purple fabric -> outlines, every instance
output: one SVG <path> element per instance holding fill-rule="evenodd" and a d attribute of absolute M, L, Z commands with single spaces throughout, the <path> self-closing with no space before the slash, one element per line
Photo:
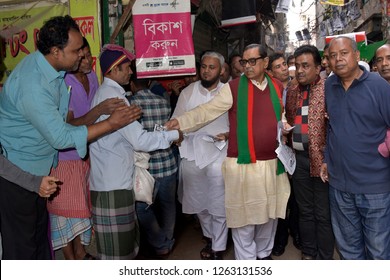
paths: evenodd
<path fill-rule="evenodd" d="M 87 113 L 90 109 L 91 104 L 95 94 L 99 86 L 98 79 L 95 72 L 91 72 L 87 75 L 89 82 L 89 86 L 90 90 L 88 96 L 83 86 L 72 73 L 65 76 L 65 82 L 67 85 L 72 87 L 70 100 L 69 105 L 69 110 L 73 112 L 75 118 L 81 117 Z M 76 150 L 74 149 L 70 149 L 59 152 L 59 160 L 76 160 L 80 159 Z"/>

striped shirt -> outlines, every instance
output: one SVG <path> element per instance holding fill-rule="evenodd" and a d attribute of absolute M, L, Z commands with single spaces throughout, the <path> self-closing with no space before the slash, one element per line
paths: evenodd
<path fill-rule="evenodd" d="M 139 91 L 134 95 L 129 98 L 130 103 L 135 104 L 141 107 L 143 113 L 139 121 L 147 131 L 154 131 L 155 124 L 163 125 L 169 120 L 171 111 L 170 105 L 166 99 L 153 93 L 149 89 L 145 89 Z M 171 148 L 150 152 L 149 168 L 148 170 L 153 177 L 160 178 L 172 175 L 177 171 L 177 166 L 175 158 Z"/>

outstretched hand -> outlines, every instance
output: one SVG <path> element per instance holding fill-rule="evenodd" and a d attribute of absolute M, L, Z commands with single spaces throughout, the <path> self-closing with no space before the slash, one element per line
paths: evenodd
<path fill-rule="evenodd" d="M 181 144 L 184 138 L 183 132 L 180 130 L 178 130 L 179 136 L 179 138 L 173 142 L 175 144 L 180 147 Z"/>
<path fill-rule="evenodd" d="M 178 130 L 180 129 L 180 125 L 177 119 L 172 119 L 170 120 L 163 125 L 165 126 L 167 130 Z"/>
<path fill-rule="evenodd" d="M 121 106 L 126 105 L 125 100 L 120 98 L 108 98 L 102 102 L 97 106 L 99 111 L 99 115 L 111 115 L 115 110 L 116 109 Z"/>
<path fill-rule="evenodd" d="M 286 144 L 288 141 L 288 136 L 294 127 L 293 127 L 289 124 L 287 122 L 283 122 L 282 136 L 282 140 L 283 144 Z"/>
<path fill-rule="evenodd" d="M 227 133 L 221 133 L 215 136 L 214 135 L 214 139 L 216 139 L 218 141 L 227 141 L 229 137 L 229 132 L 225 132 Z"/>

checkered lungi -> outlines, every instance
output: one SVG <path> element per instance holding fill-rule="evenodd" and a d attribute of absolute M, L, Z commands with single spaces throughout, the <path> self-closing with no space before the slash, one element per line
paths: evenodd
<path fill-rule="evenodd" d="M 92 213 L 93 221 L 95 232 L 97 247 L 98 258 L 104 260 L 122 260 L 134 259 L 138 253 L 140 240 L 138 223 L 136 219 L 135 208 L 135 203 L 133 190 L 114 190 L 116 191 L 102 192 L 91 191 Z"/>
<path fill-rule="evenodd" d="M 90 172 L 90 165 L 89 160 L 85 161 L 80 159 L 81 160 L 59 160 L 57 168 L 51 170 L 51 176 L 59 178 L 62 183 L 59 188 L 57 193 L 48 200 L 47 207 L 48 212 L 60 216 L 74 218 L 91 218 L 90 207 L 90 196 L 88 179 Z"/>
<path fill-rule="evenodd" d="M 50 218 L 51 239 L 53 250 L 56 250 L 64 247 L 68 245 L 68 243 L 78 236 L 80 236 L 81 244 L 84 245 L 89 245 L 91 241 L 92 231 L 91 218 L 70 218 L 54 215 L 56 214 L 49 214 Z"/>

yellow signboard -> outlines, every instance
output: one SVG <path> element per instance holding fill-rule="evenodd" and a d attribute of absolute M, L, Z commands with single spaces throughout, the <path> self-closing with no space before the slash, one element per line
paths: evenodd
<path fill-rule="evenodd" d="M 100 77 L 100 69 L 96 63 L 101 47 L 101 38 L 99 29 L 98 10 L 98 1 L 92 0 L 70 0 L 69 3 L 56 3 L 48 1 L 41 1 L 8 5 L 1 5 L 0 14 L 0 91 L 3 84 L 12 71 L 21 60 L 29 54 L 37 50 L 36 46 L 39 30 L 45 22 L 52 17 L 69 14 L 75 19 L 79 26 L 82 34 L 89 42 L 94 60 L 93 68 Z"/>
<path fill-rule="evenodd" d="M 0 22 L 1 26 L 0 35 L 0 88 L 17 64 L 26 56 L 36 50 L 37 37 L 40 29 L 46 20 L 54 16 L 56 16 L 68 14 L 68 7 L 66 4 L 41 1 L 19 4 L 13 5 L 1 6 L 0 13 Z"/>
<path fill-rule="evenodd" d="M 86 38 L 90 45 L 94 63 L 93 64 L 93 69 L 100 78 L 100 67 L 98 64 L 98 58 L 101 48 L 101 39 L 99 27 L 98 6 L 99 1 L 91 0 L 70 0 L 70 15 L 75 19 L 79 26 L 81 31 L 82 35 Z"/>
<path fill-rule="evenodd" d="M 349 4 L 350 1 L 348 0 L 320 0 L 321 4 L 326 4 L 338 6 L 343 6 Z"/>

